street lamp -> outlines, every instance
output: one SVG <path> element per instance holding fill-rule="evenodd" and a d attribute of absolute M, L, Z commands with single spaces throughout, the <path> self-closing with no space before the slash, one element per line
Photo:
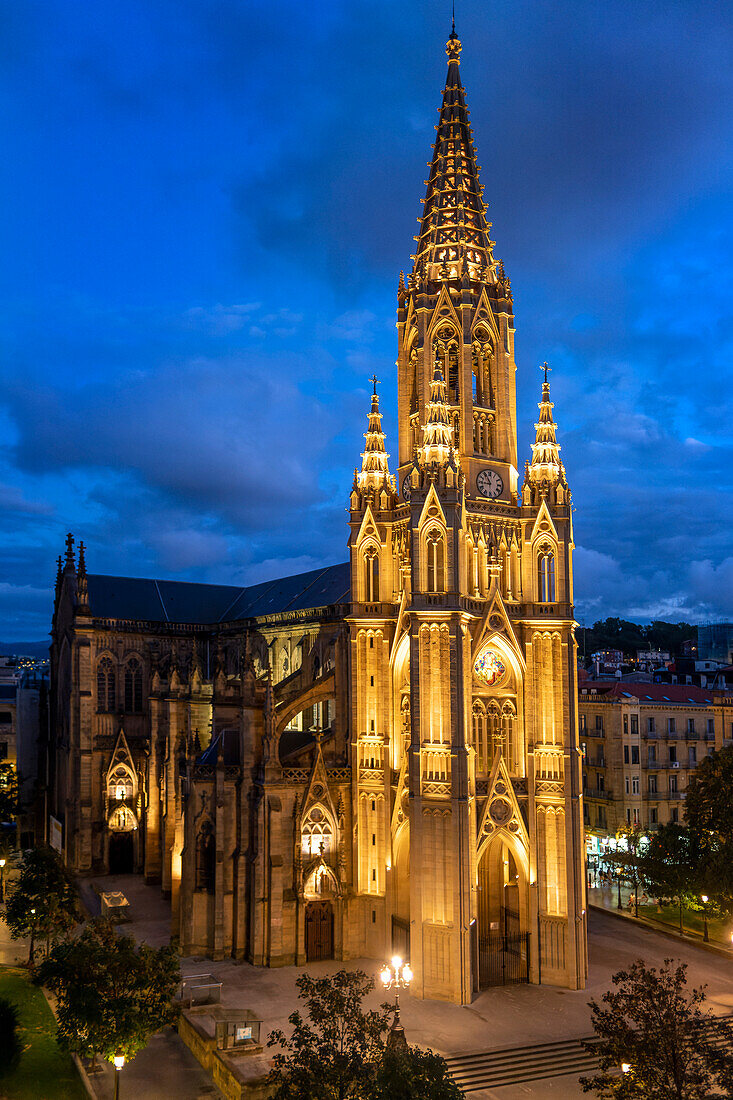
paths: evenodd
<path fill-rule="evenodd" d="M 0 904 L 4 903 L 4 868 L 6 864 L 6 858 L 0 858 Z"/>
<path fill-rule="evenodd" d="M 701 895 L 701 899 L 703 903 L 703 921 L 704 925 L 703 938 L 703 942 L 709 942 L 708 930 L 707 913 L 706 907 L 709 899 L 707 895 Z"/>
<path fill-rule="evenodd" d="M 395 1014 L 387 1041 L 387 1048 L 393 1050 L 407 1048 L 407 1043 L 403 1027 L 400 1022 L 399 999 L 399 989 L 407 989 L 414 976 L 407 962 L 403 965 L 402 957 L 394 956 L 390 964 L 386 964 L 379 975 L 386 991 L 395 988 Z"/>
<path fill-rule="evenodd" d="M 114 1100 L 119 1100 L 120 1093 L 119 1088 L 120 1073 L 125 1063 L 125 1055 L 120 1051 L 114 1056 L 115 1078 Z"/>
<path fill-rule="evenodd" d="M 631 1065 L 624 1061 L 621 1065 L 621 1070 L 624 1075 L 630 1073 L 631 1069 Z"/>

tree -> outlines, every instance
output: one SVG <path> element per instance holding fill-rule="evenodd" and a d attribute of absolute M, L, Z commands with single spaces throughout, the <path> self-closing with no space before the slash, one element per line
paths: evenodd
<path fill-rule="evenodd" d="M 679 924 L 680 934 L 684 932 L 683 919 L 684 906 L 692 907 L 702 891 L 701 886 L 702 867 L 699 851 L 694 837 L 687 828 L 678 824 L 669 823 L 660 827 L 651 837 L 640 861 L 640 873 L 648 889 L 658 897 L 664 900 L 676 901 L 679 908 Z"/>
<path fill-rule="evenodd" d="M 33 965 L 35 943 L 38 937 L 46 939 L 47 950 L 52 942 L 70 932 L 77 922 L 77 896 L 73 883 L 56 852 L 49 848 L 44 847 L 30 850 L 24 854 L 19 878 L 6 904 L 6 922 L 13 938 L 30 937 L 28 965 Z"/>
<path fill-rule="evenodd" d="M 449 1075 L 447 1065 L 444 1059 L 430 1050 L 424 1051 L 414 1047 L 408 1047 L 407 1051 L 387 1050 L 376 1069 L 373 1091 L 367 1094 L 375 1100 L 461 1100 L 463 1093 Z"/>
<path fill-rule="evenodd" d="M 646 842 L 646 837 L 639 826 L 629 826 L 621 829 L 617 832 L 617 839 L 625 840 L 625 848 L 618 847 L 611 857 L 615 863 L 619 877 L 625 878 L 632 886 L 634 893 L 635 916 L 638 916 L 638 901 L 639 889 L 644 881 L 642 869 L 644 857 L 643 853 Z"/>
<path fill-rule="evenodd" d="M 647 1100 L 720 1100 L 731 1095 L 733 1084 L 733 1053 L 727 1048 L 733 1041 L 733 1029 L 725 1022 L 716 1022 L 714 1036 L 711 1032 L 712 1013 L 700 1009 L 705 1000 L 704 987 L 688 991 L 686 987 L 686 965 L 672 966 L 673 960 L 667 959 L 659 970 L 648 966 L 640 958 L 627 970 L 620 971 L 611 978 L 616 989 L 603 994 L 604 1008 L 595 1001 L 590 1002 L 595 1039 L 585 1042 L 586 1049 L 599 1056 L 601 1069 L 594 1077 L 580 1079 L 583 1092 L 595 1092 L 599 1097 L 640 1098 Z M 628 1072 L 618 1073 L 623 1063 L 629 1067 Z M 715 1045 L 722 1038 L 724 1046 Z"/>
<path fill-rule="evenodd" d="M 445 1061 L 433 1052 L 410 1048 L 393 1051 L 387 1049 L 386 1034 L 395 1007 L 385 1004 L 378 1010 L 363 1011 L 362 1001 L 374 988 L 374 981 L 361 971 L 341 971 L 320 980 L 303 974 L 296 982 L 300 997 L 306 1004 L 305 1017 L 297 1010 L 288 1019 L 294 1030 L 288 1038 L 280 1029 L 269 1034 L 268 1046 L 279 1045 L 283 1050 L 275 1055 L 268 1083 L 273 1089 L 272 1100 L 383 1100 L 458 1100 L 461 1094 L 449 1077 Z"/>
<path fill-rule="evenodd" d="M 178 958 L 172 946 L 156 949 L 135 942 L 134 938 L 116 935 L 114 924 L 107 918 L 97 918 L 88 924 L 78 937 L 57 944 L 38 969 L 39 980 L 50 988 L 57 997 L 57 1036 L 63 1048 L 94 1060 L 98 1053 L 109 1061 L 120 1051 L 129 1059 L 145 1046 L 152 1034 L 175 1020 L 177 1013 L 171 1002 L 180 978 Z"/>
<path fill-rule="evenodd" d="M 11 761 L 0 762 L 0 822 L 10 822 L 15 820 L 19 809 L 19 791 L 18 776 L 15 766 Z"/>
<path fill-rule="evenodd" d="M 728 746 L 704 758 L 699 764 L 689 780 L 685 802 L 685 819 L 703 851 L 720 844 L 733 845 L 733 801 L 730 797 L 730 792 L 733 787 L 733 746 Z"/>

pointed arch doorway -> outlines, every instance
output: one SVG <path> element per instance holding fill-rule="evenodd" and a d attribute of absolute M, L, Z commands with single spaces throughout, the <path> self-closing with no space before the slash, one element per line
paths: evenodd
<path fill-rule="evenodd" d="M 498 832 L 485 847 L 479 861 L 478 870 L 477 916 L 478 934 L 478 974 L 479 990 L 491 986 L 529 982 L 530 962 L 530 938 L 527 929 L 527 882 L 521 862 L 516 858 L 511 842 Z"/>

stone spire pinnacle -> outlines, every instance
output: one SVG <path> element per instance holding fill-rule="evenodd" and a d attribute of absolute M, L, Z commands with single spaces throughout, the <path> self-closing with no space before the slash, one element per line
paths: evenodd
<path fill-rule="evenodd" d="M 357 482 L 360 489 L 370 488 L 377 489 L 383 484 L 385 478 L 389 478 L 388 454 L 385 450 L 384 441 L 386 436 L 381 427 L 382 415 L 379 410 L 379 398 L 377 392 L 378 379 L 375 374 L 370 380 L 373 385 L 373 391 L 368 421 L 368 428 L 365 434 L 366 445 L 365 450 L 362 454 L 362 469 L 357 475 Z"/>
<path fill-rule="evenodd" d="M 553 404 L 550 399 L 550 385 L 547 372 L 551 370 L 546 362 L 539 368 L 545 372 L 542 387 L 542 398 L 539 404 L 539 420 L 536 426 L 536 439 L 532 447 L 532 458 L 529 468 L 529 481 L 536 483 L 556 483 L 561 480 L 562 468 L 559 455 L 560 447 L 556 439 L 556 424 L 553 420 Z"/>
<path fill-rule="evenodd" d="M 420 460 L 425 464 L 436 462 L 442 464 L 447 462 L 453 451 L 453 439 L 448 407 L 446 386 L 440 359 L 435 359 L 433 378 L 430 385 L 430 399 L 426 411 L 426 421 L 423 432 L 423 445 L 420 451 Z"/>
<path fill-rule="evenodd" d="M 66 539 L 64 573 L 71 572 L 75 572 L 74 543 L 74 539 L 72 533 L 68 533 Z"/>
<path fill-rule="evenodd" d="M 85 559 L 85 547 L 83 541 L 79 542 L 79 553 L 77 579 L 77 611 L 83 613 L 89 613 L 88 584 Z"/>
<path fill-rule="evenodd" d="M 469 278 L 496 280 L 489 223 L 486 218 L 486 210 L 464 91 L 460 78 L 459 67 L 462 45 L 454 26 L 446 46 L 448 70 L 433 155 L 414 261 L 413 273 L 424 272 L 430 279 L 447 278 L 461 278 L 464 260 Z"/>

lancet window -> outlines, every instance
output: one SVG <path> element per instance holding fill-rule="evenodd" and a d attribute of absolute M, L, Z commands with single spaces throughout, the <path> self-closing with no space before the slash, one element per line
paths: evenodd
<path fill-rule="evenodd" d="M 473 399 L 474 405 L 485 408 L 494 408 L 494 402 L 493 387 L 491 373 L 491 362 L 492 348 L 488 336 L 484 333 L 478 332 L 472 346 Z"/>
<path fill-rule="evenodd" d="M 428 533 L 426 540 L 427 570 L 427 593 L 439 593 L 445 591 L 445 544 L 443 534 L 438 528 L 433 528 Z"/>
<path fill-rule="evenodd" d="M 443 369 L 443 374 L 446 384 L 448 401 L 452 404 L 458 404 L 460 399 L 460 367 L 458 338 L 452 328 L 444 328 L 438 333 L 438 337 L 433 346 L 433 361 L 439 360 Z"/>
<path fill-rule="evenodd" d="M 133 778 L 127 766 L 120 764 L 110 774 L 108 781 L 108 796 L 110 800 L 119 802 L 132 799 L 134 794 L 134 783 Z"/>
<path fill-rule="evenodd" d="M 555 601 L 555 555 L 552 548 L 546 545 L 539 548 L 537 561 L 538 583 L 538 598 L 540 602 L 550 603 Z"/>
<path fill-rule="evenodd" d="M 301 833 L 303 855 L 312 857 L 320 854 L 327 858 L 333 847 L 333 831 L 329 817 L 320 806 L 312 807 L 303 823 Z"/>
<path fill-rule="evenodd" d="M 141 663 L 137 657 L 131 657 L 125 665 L 124 694 L 125 705 L 124 709 L 128 713 L 142 713 L 143 706 L 142 679 L 142 668 Z"/>
<path fill-rule="evenodd" d="M 364 593 L 366 602 L 378 602 L 380 598 L 379 591 L 379 555 L 377 549 L 370 545 L 364 552 Z"/>
<path fill-rule="evenodd" d="M 210 820 L 205 820 L 199 830 L 196 843 L 196 889 L 213 894 L 215 890 L 215 840 Z"/>
<path fill-rule="evenodd" d="M 112 660 L 108 657 L 103 657 L 97 667 L 97 700 L 98 710 L 105 712 L 114 711 L 116 702 L 116 677 L 115 670 Z"/>

